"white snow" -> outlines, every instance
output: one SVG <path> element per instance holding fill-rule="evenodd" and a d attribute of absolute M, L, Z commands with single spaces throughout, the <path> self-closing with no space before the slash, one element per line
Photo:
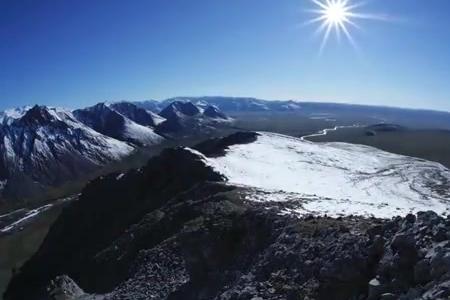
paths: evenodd
<path fill-rule="evenodd" d="M 166 119 L 153 112 L 149 110 L 146 110 L 147 113 L 150 114 L 153 119 L 155 123 L 155 125 L 158 125 L 166 120 Z"/>
<path fill-rule="evenodd" d="M 3 123 L 10 124 L 13 120 L 21 118 L 31 107 L 32 106 L 23 106 L 23 107 L 8 109 L 2 112 L 0 112 L 0 123 Z"/>
<path fill-rule="evenodd" d="M 267 191 L 266 200 L 279 201 L 289 192 L 290 198 L 299 198 L 299 208 L 295 211 L 300 214 L 309 213 L 335 215 L 373 215 L 377 217 L 390 217 L 425 210 L 432 210 L 445 215 L 450 209 L 450 193 L 445 194 L 444 190 L 449 191 L 450 171 L 440 164 L 419 159 L 389 153 L 371 147 L 342 143 L 315 143 L 291 137 L 270 133 L 261 133 L 254 143 L 231 146 L 224 157 L 208 158 L 208 163 L 228 178 L 230 183 L 255 187 Z"/>
<path fill-rule="evenodd" d="M 16 221 L 0 229 L 0 233 L 4 233 L 8 232 L 22 224 L 34 218 L 41 213 L 49 209 L 53 206 L 52 204 L 48 204 L 41 207 L 28 211 L 23 217 Z"/>
<path fill-rule="evenodd" d="M 18 215 L 19 218 L 16 219 L 7 225 L 0 229 L 0 233 L 7 233 L 12 231 L 18 228 L 20 228 L 31 222 L 42 213 L 50 209 L 56 205 L 59 205 L 65 202 L 72 201 L 78 199 L 79 195 L 70 196 L 63 198 L 59 199 L 50 204 L 47 204 L 37 208 L 33 209 L 22 208 L 8 213 L 3 215 L 0 215 L 0 219 L 14 217 L 14 215 Z"/>
<path fill-rule="evenodd" d="M 109 137 L 99 133 L 87 126 L 77 120 L 71 112 L 60 108 L 46 107 L 47 112 L 49 113 L 55 122 L 64 122 L 68 127 L 54 126 L 51 124 L 45 124 L 40 125 L 36 128 L 23 127 L 13 123 L 11 118 L 21 118 L 29 108 L 17 109 L 10 110 L 2 113 L 0 118 L 3 118 L 3 137 L 0 141 L 0 149 L 7 164 L 18 170 L 22 170 L 23 159 L 27 157 L 33 158 L 33 164 L 37 164 L 43 163 L 47 160 L 55 159 L 50 147 L 54 147 L 60 153 L 80 154 L 86 159 L 97 165 L 102 165 L 110 161 L 120 159 L 132 153 L 135 148 L 124 142 Z"/>
<path fill-rule="evenodd" d="M 71 130 L 80 130 L 83 134 L 83 139 L 79 142 L 85 147 L 82 149 L 84 157 L 97 164 L 103 164 L 102 160 L 118 160 L 130 154 L 134 151 L 134 148 L 126 143 L 101 134 L 80 122 L 74 117 L 72 113 L 63 109 L 49 108 L 49 112 L 57 119 L 66 123 Z M 46 139 L 55 139 L 58 137 L 53 134 L 46 131 L 43 135 Z M 68 144 L 67 146 L 66 152 L 71 148 Z M 66 139 L 71 139 L 71 136 L 66 136 Z M 104 157 L 100 161 L 99 157 Z"/>
<path fill-rule="evenodd" d="M 125 122 L 124 131 L 124 136 L 133 140 L 138 141 L 146 145 L 153 145 L 161 143 L 165 139 L 159 135 L 155 133 L 153 129 L 138 124 L 124 117 Z"/>

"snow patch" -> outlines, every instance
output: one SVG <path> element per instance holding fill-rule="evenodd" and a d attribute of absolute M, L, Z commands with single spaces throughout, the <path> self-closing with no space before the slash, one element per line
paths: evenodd
<path fill-rule="evenodd" d="M 141 142 L 145 145 L 153 145 L 158 144 L 162 142 L 164 138 L 154 132 L 153 129 L 140 125 L 124 117 L 125 122 L 124 131 L 124 136 L 132 140 Z"/>
<path fill-rule="evenodd" d="M 373 215 L 377 217 L 389 217 L 426 210 L 433 210 L 441 214 L 449 213 L 449 195 L 443 195 L 442 190 L 449 190 L 450 171 L 440 164 L 390 153 L 366 146 L 341 143 L 315 143 L 296 138 L 270 133 L 260 133 L 256 141 L 249 144 L 231 146 L 224 157 L 208 158 L 208 163 L 228 178 L 230 183 L 239 184 L 271 191 L 267 197 L 267 201 L 279 201 L 285 193 L 296 193 L 299 199 L 303 199 L 297 213 L 310 213 L 334 215 L 350 214 L 359 215 Z"/>
<path fill-rule="evenodd" d="M 14 229 L 24 223 L 34 218 L 41 213 L 49 209 L 53 206 L 52 204 L 48 204 L 43 206 L 36 209 L 31 210 L 26 213 L 25 216 L 7 226 L 3 227 L 5 228 L 0 229 L 0 233 L 6 233 Z"/>

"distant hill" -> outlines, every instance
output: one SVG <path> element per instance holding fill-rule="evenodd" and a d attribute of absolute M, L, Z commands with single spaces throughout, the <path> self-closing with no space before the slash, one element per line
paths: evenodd
<path fill-rule="evenodd" d="M 135 102 L 138 106 L 158 112 L 169 104 L 176 101 L 188 101 L 193 103 L 198 106 L 202 106 L 213 105 L 225 113 L 230 115 L 246 113 L 291 112 L 297 113 L 305 116 L 326 115 L 331 117 L 338 116 L 341 118 L 350 117 L 361 119 L 370 119 L 372 124 L 373 122 L 393 123 L 411 127 L 424 128 L 431 128 L 450 129 L 450 112 L 378 106 L 360 105 L 336 103 L 307 102 L 303 101 L 285 100 L 264 100 L 255 98 L 235 97 L 177 97 L 161 101 L 152 100 L 141 102 Z"/>

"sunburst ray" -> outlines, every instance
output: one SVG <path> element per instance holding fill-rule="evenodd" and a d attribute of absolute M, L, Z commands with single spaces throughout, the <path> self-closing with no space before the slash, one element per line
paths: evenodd
<path fill-rule="evenodd" d="M 357 45 L 350 32 L 349 27 L 354 27 L 358 29 L 361 27 L 354 21 L 358 19 L 380 20 L 384 20 L 386 16 L 356 12 L 353 10 L 362 6 L 365 2 L 364 0 L 357 2 L 350 0 L 311 0 L 317 7 L 308 11 L 317 15 L 303 24 L 306 25 L 321 23 L 317 30 L 318 33 L 323 33 L 323 35 L 320 47 L 320 53 L 322 53 L 333 31 L 339 43 L 341 39 L 341 35 L 344 35 L 351 45 L 357 50 Z"/>

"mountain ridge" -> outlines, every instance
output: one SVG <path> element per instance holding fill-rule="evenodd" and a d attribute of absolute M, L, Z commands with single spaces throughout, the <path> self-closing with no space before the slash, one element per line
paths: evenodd
<path fill-rule="evenodd" d="M 220 140 L 214 139 L 194 147 L 206 153 L 184 147 L 166 150 L 159 156 L 152 158 L 144 168 L 121 174 L 112 174 L 91 182 L 83 191 L 79 200 L 72 203 L 63 213 L 52 227 L 47 238 L 39 250 L 14 277 L 5 295 L 5 300 L 28 299 L 46 300 L 64 295 L 70 299 L 137 300 L 152 298 L 159 299 L 215 299 L 219 300 L 262 299 L 307 299 L 328 300 L 331 294 L 335 300 L 362 299 L 427 299 L 443 299 L 450 295 L 448 288 L 450 272 L 449 221 L 433 212 L 420 212 L 390 219 L 379 219 L 371 217 L 343 216 L 336 218 L 312 215 L 300 216 L 285 212 L 302 199 L 285 197 L 284 201 L 274 201 L 266 191 L 247 185 L 239 185 L 223 175 L 210 160 L 228 156 L 240 148 L 257 143 L 260 135 L 252 133 L 239 133 Z"/>
<path fill-rule="evenodd" d="M 146 147 L 158 147 L 165 142 L 165 138 L 156 132 L 165 119 L 156 114 L 138 107 L 131 103 L 119 102 L 121 103 L 100 103 L 88 108 L 71 111 L 59 108 L 38 105 L 8 110 L 0 113 L 0 209 L 4 206 L 13 208 L 22 205 L 29 199 L 32 203 L 35 195 L 47 195 L 47 190 L 58 187 L 85 177 L 112 163 L 116 163 L 133 154 L 138 149 Z M 187 135 L 191 134 L 188 126 L 184 128 L 183 134 Z M 165 133 L 170 135 L 173 131 L 168 129 Z M 197 128 L 196 134 L 204 133 Z M 208 129 L 214 131 L 212 123 Z"/>
<path fill-rule="evenodd" d="M 2 172 L 5 176 L 6 183 L 3 188 L 4 194 L 26 193 L 27 187 L 32 191 L 36 189 L 41 192 L 45 185 L 61 184 L 65 178 L 75 178 L 89 170 L 91 171 L 111 161 L 120 159 L 130 154 L 134 150 L 131 146 L 100 134 L 76 120 L 70 112 L 42 106 L 34 106 L 19 116 L 4 122 L 0 127 L 0 147 Z"/>

